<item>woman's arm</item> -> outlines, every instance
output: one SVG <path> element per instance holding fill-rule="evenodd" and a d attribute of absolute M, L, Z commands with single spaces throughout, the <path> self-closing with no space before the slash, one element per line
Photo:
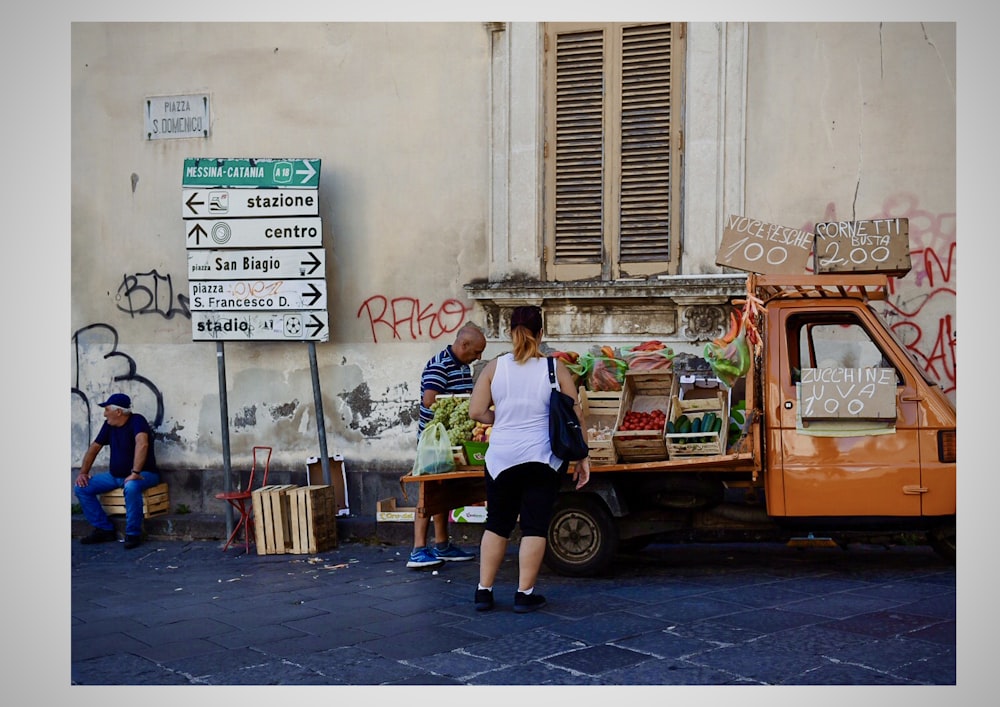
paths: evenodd
<path fill-rule="evenodd" d="M 477 377 L 469 402 L 469 415 L 472 420 L 489 425 L 494 424 L 495 412 L 490 409 L 493 404 L 491 389 L 491 383 L 496 367 L 496 359 L 492 359 L 485 367 Z"/>

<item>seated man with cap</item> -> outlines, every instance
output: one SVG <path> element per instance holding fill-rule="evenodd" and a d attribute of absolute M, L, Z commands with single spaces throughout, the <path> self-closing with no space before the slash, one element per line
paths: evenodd
<path fill-rule="evenodd" d="M 115 528 L 102 507 L 99 496 L 117 488 L 123 489 L 126 512 L 125 536 L 124 547 L 131 550 L 142 542 L 143 520 L 143 491 L 160 483 L 153 446 L 152 431 L 146 417 L 131 411 L 131 399 L 125 394 L 115 393 L 99 405 L 104 409 L 105 422 L 85 454 L 79 474 L 75 482 L 75 492 L 87 521 L 95 528 L 92 532 L 81 539 L 81 543 L 88 544 L 117 540 Z M 91 475 L 90 471 L 99 453 L 106 444 L 110 449 L 109 470 Z"/>

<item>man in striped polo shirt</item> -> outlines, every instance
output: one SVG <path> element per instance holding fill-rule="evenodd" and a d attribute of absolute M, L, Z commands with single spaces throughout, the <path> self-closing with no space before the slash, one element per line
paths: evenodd
<path fill-rule="evenodd" d="M 481 329 L 471 322 L 462 326 L 458 331 L 454 342 L 429 360 L 425 365 L 421 378 L 421 400 L 417 439 L 433 416 L 431 407 L 439 394 L 470 394 L 473 387 L 471 364 L 480 359 L 486 345 L 486 339 Z M 447 561 L 465 561 L 473 559 L 475 555 L 451 544 L 448 529 L 449 513 L 441 513 L 430 519 L 414 516 L 414 545 L 407 564 L 408 568 L 419 569 L 438 566 Z M 433 520 L 435 545 L 427 548 L 428 530 Z"/>

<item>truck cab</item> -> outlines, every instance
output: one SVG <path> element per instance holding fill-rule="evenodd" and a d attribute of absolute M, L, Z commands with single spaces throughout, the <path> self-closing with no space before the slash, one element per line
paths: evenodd
<path fill-rule="evenodd" d="M 768 515 L 786 527 L 817 530 L 823 527 L 898 528 L 910 525 L 932 531 L 934 544 L 953 557 L 956 504 L 956 410 L 939 385 L 925 374 L 877 312 L 877 303 L 885 297 L 885 277 L 869 276 L 814 276 L 789 282 L 760 276 L 757 284 L 765 301 L 763 373 L 761 379 L 765 484 Z M 872 415 L 863 402 L 871 392 L 872 378 L 865 379 L 863 373 L 875 371 L 894 384 L 894 400 Z M 825 389 L 824 406 L 804 395 L 803 371 L 818 381 L 810 390 Z"/>

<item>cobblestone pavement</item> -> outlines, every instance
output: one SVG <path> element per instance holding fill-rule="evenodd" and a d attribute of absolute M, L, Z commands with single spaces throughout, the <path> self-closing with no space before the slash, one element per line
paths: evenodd
<path fill-rule="evenodd" d="M 448 563 L 437 571 L 405 569 L 408 547 L 348 544 L 314 555 L 259 555 L 213 542 L 151 541 L 126 552 L 120 543 L 84 546 L 72 541 L 71 682 L 80 685 L 956 685 L 956 571 L 925 547 L 789 548 L 779 544 L 657 545 L 618 558 L 609 576 L 571 579 L 543 570 L 537 586 L 549 605 L 529 615 L 511 611 L 516 580 L 516 555 L 511 547 L 496 585 L 496 609 L 480 613 L 472 607 L 479 562 Z"/>

